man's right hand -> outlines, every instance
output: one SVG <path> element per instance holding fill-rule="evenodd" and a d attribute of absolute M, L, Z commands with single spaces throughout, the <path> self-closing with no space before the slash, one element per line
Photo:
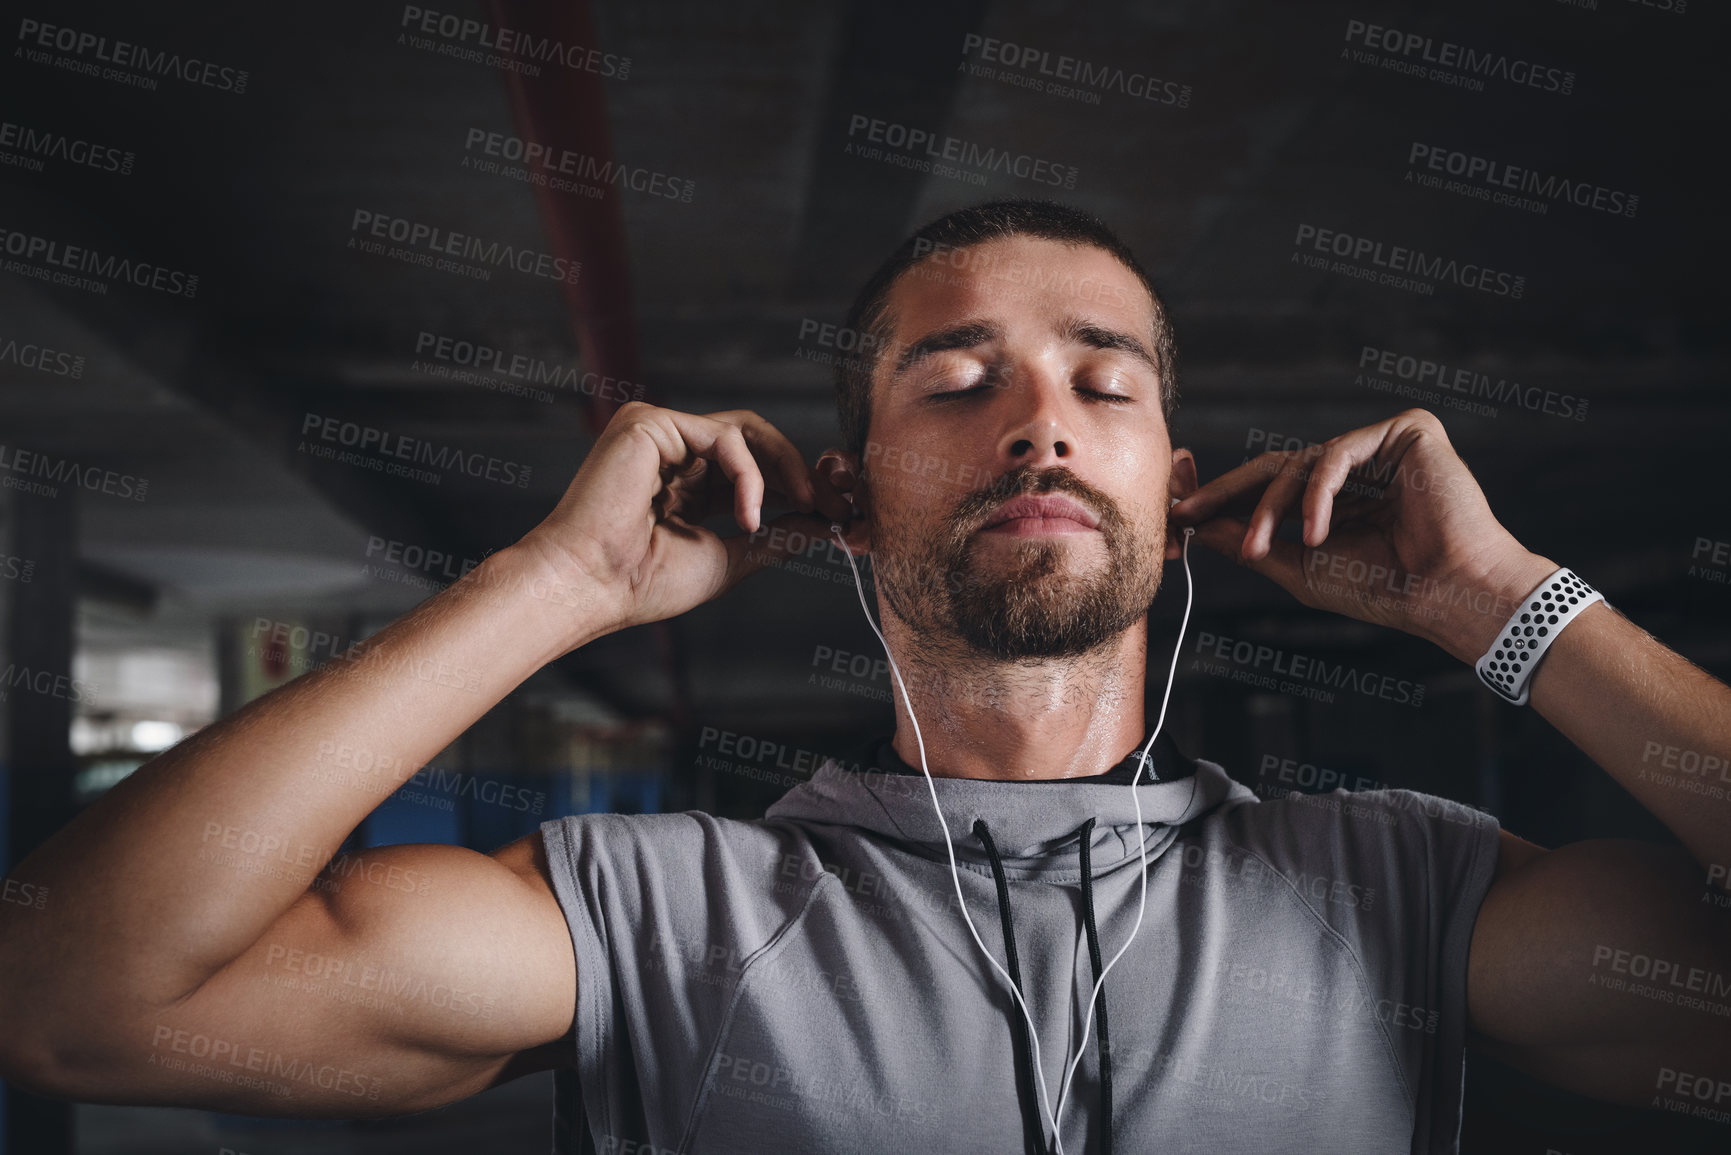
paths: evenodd
<path fill-rule="evenodd" d="M 759 533 L 766 494 L 773 494 L 800 512 L 782 516 L 774 524 L 825 536 L 828 521 L 851 517 L 851 508 L 826 477 L 807 465 L 790 439 L 756 413 L 742 409 L 699 416 L 634 401 L 617 410 L 553 512 L 521 541 L 567 583 L 587 589 L 606 606 L 600 617 L 612 630 L 667 619 L 714 598 L 778 557 L 780 535 L 766 540 Z M 743 534 L 723 538 L 701 522 L 729 508 Z"/>
<path fill-rule="evenodd" d="M 565 1058 L 580 976 L 537 833 L 487 856 L 453 845 L 391 845 L 348 857 L 311 885 L 326 856 L 374 809 L 545 662 L 599 634 L 687 611 L 790 550 L 785 541 L 753 539 L 767 492 L 804 511 L 777 520 L 819 534 L 848 508 L 828 479 L 815 476 L 784 435 L 748 411 L 698 416 L 632 403 L 615 414 L 552 515 L 528 535 L 348 654 L 243 707 L 143 765 L 17 865 L 15 879 L 50 897 L 41 910 L 0 902 L 0 1077 L 41 1092 L 84 1100 L 193 1105 L 254 1113 L 365 1115 L 428 1109 Z M 699 524 L 728 498 L 742 534 L 724 539 Z"/>

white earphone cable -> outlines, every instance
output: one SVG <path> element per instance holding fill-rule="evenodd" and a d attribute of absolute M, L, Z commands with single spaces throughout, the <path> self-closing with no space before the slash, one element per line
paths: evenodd
<path fill-rule="evenodd" d="M 866 602 L 860 576 L 839 524 L 833 523 L 830 528 L 842 546 L 852 572 L 860 602 L 869 626 L 882 644 L 915 733 L 923 773 L 944 839 L 960 912 L 976 945 L 1010 990 L 1028 1026 L 1041 1109 L 1052 1129 L 1056 1155 L 1064 1152 L 1058 1121 L 1071 1081 L 1085 1049 L 1095 1004 L 1107 974 L 1129 948 L 1142 924 L 1146 903 L 1147 867 L 1145 831 L 1138 844 L 1141 857 L 1141 893 L 1137 917 L 1131 933 L 1097 978 L 1088 1006 L 1083 1036 L 1065 1077 L 1056 1111 L 1052 1109 L 1043 1069 L 1037 1030 L 1030 1010 L 1009 974 L 985 945 L 969 914 L 960 883 L 957 861 L 926 758 L 921 731 L 901 675 L 892 653 Z M 1164 721 L 1178 658 L 1191 607 L 1193 593 L 1188 558 L 1188 543 L 1195 530 L 1184 528 L 1183 555 L 1187 588 L 1186 605 L 1157 725 L 1139 755 L 1137 771 L 1130 787 L 1137 814 L 1137 829 L 1141 832 L 1142 816 L 1137 786 L 1150 750 Z"/>

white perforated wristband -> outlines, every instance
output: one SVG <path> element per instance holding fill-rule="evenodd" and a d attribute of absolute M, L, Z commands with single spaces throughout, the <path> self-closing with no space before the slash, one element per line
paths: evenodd
<path fill-rule="evenodd" d="M 1561 631 L 1588 605 L 1603 600 L 1603 596 L 1566 567 L 1561 567 L 1524 598 L 1520 607 L 1500 631 L 1494 644 L 1478 661 L 1475 668 L 1481 680 L 1501 697 L 1515 705 L 1526 705 L 1530 680 L 1540 659 Z"/>

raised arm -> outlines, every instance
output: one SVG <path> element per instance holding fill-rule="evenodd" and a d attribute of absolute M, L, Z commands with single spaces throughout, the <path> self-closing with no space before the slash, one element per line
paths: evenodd
<path fill-rule="evenodd" d="M 89 1100 L 199 1105 L 265 1114 L 354 1116 L 431 1108 L 550 1062 L 545 1048 L 569 1031 L 575 999 L 575 967 L 565 921 L 549 889 L 536 835 L 488 856 L 449 846 L 395 846 L 331 861 L 332 852 L 373 808 L 542 664 L 610 631 L 671 616 L 718 595 L 772 558 L 771 543 L 720 537 L 699 525 L 718 501 L 746 531 L 758 531 L 766 488 L 796 507 L 839 515 L 847 508 L 774 427 L 746 411 L 695 417 L 634 402 L 617 412 L 551 516 L 527 536 L 346 655 L 235 712 L 146 764 L 17 866 L 9 889 L 43 896 L 41 903 L 0 902 L 0 1076 L 43 1093 Z"/>
<path fill-rule="evenodd" d="M 1683 848 L 1608 840 L 1579 842 L 1544 852 L 1506 837 L 1499 873 L 1475 927 L 1468 987 L 1473 1026 L 1490 1052 L 1554 1084 L 1593 1096 L 1644 1107 L 1658 1099 L 1731 1110 L 1731 911 L 1726 910 L 1726 870 L 1731 854 L 1731 688 L 1664 646 L 1609 606 L 1595 603 L 1559 636 L 1532 676 L 1529 703 L 1668 827 Z M 1472 662 L 1493 639 L 1464 626 L 1451 651 Z"/>
<path fill-rule="evenodd" d="M 1480 1046 L 1541 1079 L 1581 1093 L 1638 1106 L 1664 1100 L 1731 1111 L 1731 915 L 1725 890 L 1731 850 L 1731 690 L 1602 603 L 1590 606 L 1554 640 L 1529 684 L 1529 703 L 1672 830 L 1683 848 L 1609 840 L 1584 841 L 1548 851 L 1504 832 L 1497 875 L 1475 925 L 1468 972 L 1469 1023 Z M 1525 549 L 1498 523 L 1435 416 L 1410 410 L 1303 450 L 1265 454 L 1212 481 L 1172 510 L 1175 523 L 1196 525 L 1198 540 L 1277 581 L 1303 603 L 1426 637 L 1469 665 L 1477 661 L 1526 596 L 1558 567 Z M 1274 540 L 1274 530 L 1287 516 L 1303 521 L 1303 544 Z"/>

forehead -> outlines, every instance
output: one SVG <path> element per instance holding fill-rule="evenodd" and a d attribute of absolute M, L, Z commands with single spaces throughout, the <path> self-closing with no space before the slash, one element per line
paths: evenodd
<path fill-rule="evenodd" d="M 1045 327 L 1060 317 L 1078 317 L 1152 338 L 1155 328 L 1153 300 L 1139 278 L 1114 255 L 1098 247 L 1026 236 L 1012 236 L 961 249 L 940 246 L 901 275 L 886 298 L 895 329 L 893 340 L 898 343 L 916 340 L 925 332 L 963 319 L 996 320 L 1012 331 L 1025 323 Z"/>

